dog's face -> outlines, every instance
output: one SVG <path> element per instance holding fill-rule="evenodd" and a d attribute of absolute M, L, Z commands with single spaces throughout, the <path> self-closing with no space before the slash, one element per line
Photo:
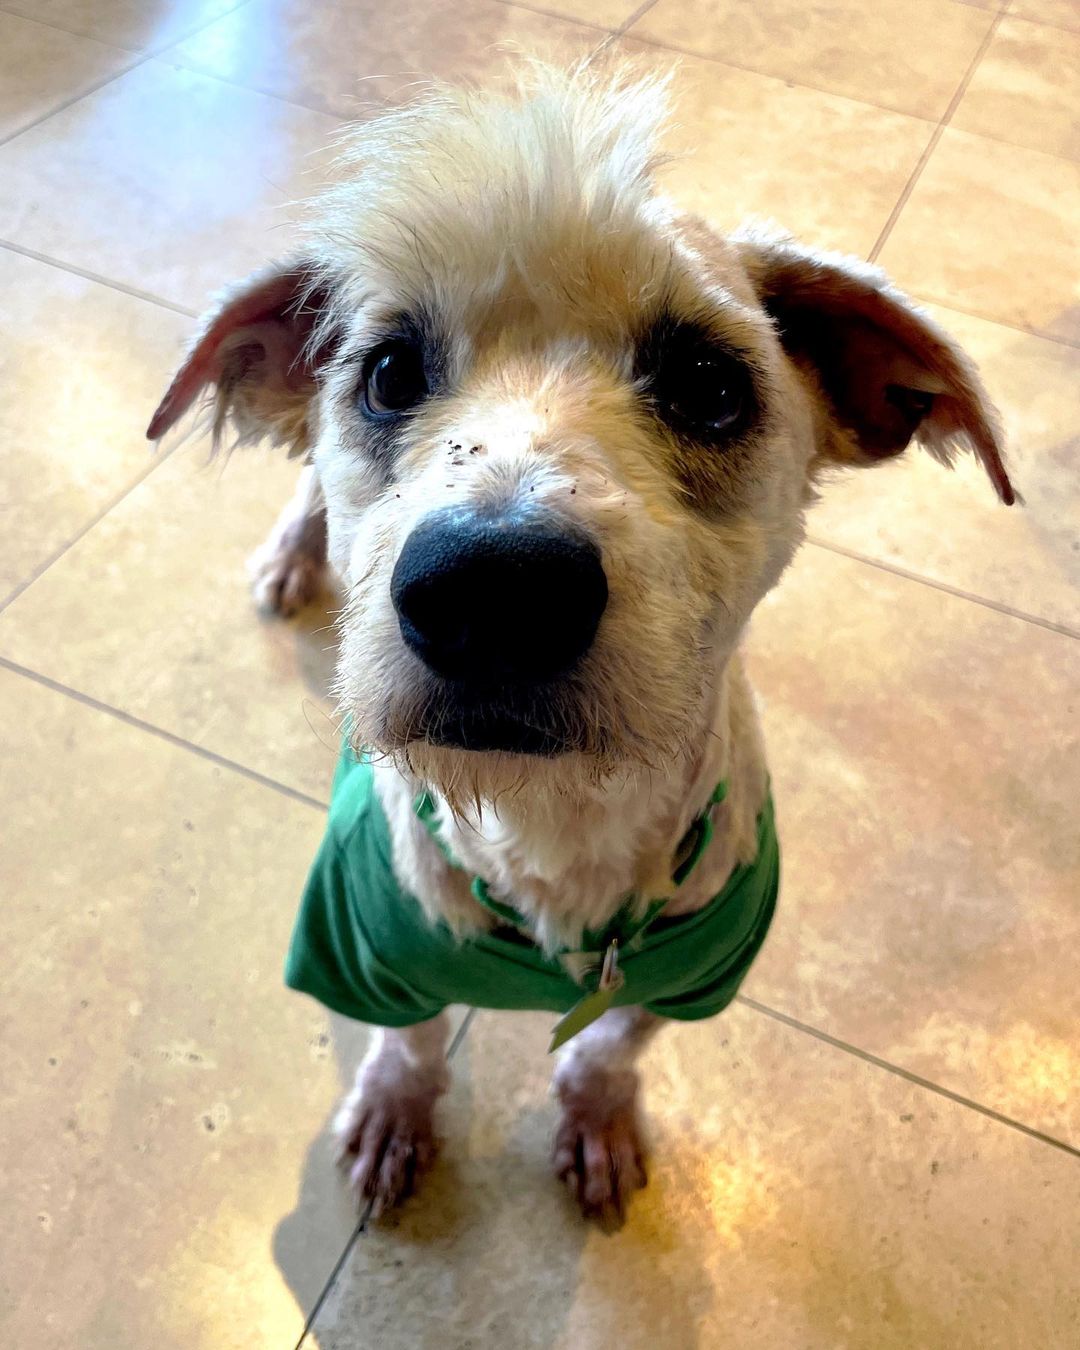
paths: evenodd
<path fill-rule="evenodd" d="M 701 736 L 705 696 L 755 602 L 776 579 L 797 544 L 812 435 L 806 408 L 794 399 L 779 342 L 733 251 L 710 240 L 708 254 L 633 185 L 596 208 L 581 168 L 553 201 L 536 190 L 536 168 L 522 156 L 487 170 L 484 182 L 450 178 L 446 191 L 399 191 L 392 224 L 371 248 L 376 222 L 365 223 L 361 266 L 365 293 L 346 305 L 334 364 L 327 370 L 315 458 L 328 506 L 331 558 L 348 584 L 340 673 L 341 697 L 366 743 L 409 751 L 415 767 L 438 783 L 462 774 L 464 750 L 475 774 L 514 774 L 516 755 L 577 757 L 576 772 L 662 758 Z"/>
<path fill-rule="evenodd" d="M 513 98 L 446 93 L 358 132 L 352 176 L 321 203 L 307 254 L 248 282 L 216 315 L 160 409 L 151 433 L 160 434 L 209 382 L 243 437 L 270 434 L 313 456 L 327 502 L 331 559 L 346 585 L 338 688 L 358 741 L 406 757 L 422 777 L 453 793 L 489 795 L 527 773 L 572 791 L 627 765 L 648 765 L 700 748 L 718 674 L 759 598 L 775 583 L 799 544 L 815 481 L 828 464 L 868 464 L 900 452 L 915 435 L 947 463 L 955 442 L 976 450 L 1004 500 L 1012 500 L 989 410 L 973 371 L 946 338 L 871 270 L 753 234 L 726 241 L 673 211 L 654 193 L 649 172 L 657 87 L 545 73 Z"/>

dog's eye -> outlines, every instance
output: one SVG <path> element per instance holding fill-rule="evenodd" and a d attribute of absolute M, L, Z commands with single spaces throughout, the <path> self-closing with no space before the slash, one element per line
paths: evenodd
<path fill-rule="evenodd" d="M 751 383 L 745 366 L 730 354 L 704 344 L 684 344 L 676 342 L 665 351 L 652 380 L 652 396 L 667 419 L 686 428 L 690 432 L 733 433 L 744 421 L 752 403 Z"/>
<path fill-rule="evenodd" d="M 385 417 L 407 410 L 422 400 L 428 394 L 428 384 L 421 352 L 410 342 L 396 340 L 384 344 L 375 350 L 368 359 L 362 397 L 364 411 L 375 417 Z"/>

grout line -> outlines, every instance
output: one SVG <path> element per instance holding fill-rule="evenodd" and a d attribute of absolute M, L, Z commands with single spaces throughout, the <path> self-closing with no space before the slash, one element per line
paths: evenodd
<path fill-rule="evenodd" d="M 360 1237 L 366 1230 L 371 1217 L 374 1200 L 368 1202 L 309 1313 L 294 1350 L 301 1350 L 304 1342 L 309 1335 L 317 1318 L 343 1267 Z M 449 1044 L 445 1057 L 446 1063 L 450 1063 L 467 1034 L 477 1012 L 477 1008 L 469 1007 Z"/>
<path fill-rule="evenodd" d="M 174 70 L 205 79 L 249 95 L 254 95 L 293 108 L 309 112 L 336 122 L 338 131 L 344 125 L 363 119 L 365 115 L 365 106 L 359 94 L 350 96 L 356 98 L 358 106 L 353 112 L 343 114 L 335 110 L 280 93 L 224 75 L 201 64 L 196 60 L 170 54 L 174 48 L 183 44 L 185 38 L 155 53 L 151 59 L 157 63 L 169 66 Z M 375 75 L 359 78 L 357 84 L 382 78 L 383 76 Z M 371 106 L 378 106 L 379 100 L 373 96 Z M 336 133 L 331 132 L 327 135 L 331 137 Z"/>
<path fill-rule="evenodd" d="M 473 1007 L 469 1007 L 450 1042 L 446 1054 L 446 1062 L 450 1063 L 465 1038 L 478 1010 Z"/>
<path fill-rule="evenodd" d="M 1080 1149 L 1070 1144 L 910 1071 L 743 994 L 736 994 L 736 1001 L 760 1014 L 809 1036 L 929 1092 L 975 1112 L 999 1124 L 1073 1157 L 1080 1158 Z M 370 1221 L 372 1202 L 368 1203 L 317 1298 L 294 1349 L 301 1350 L 323 1306 L 354 1247 Z M 466 1036 L 477 1010 L 470 1007 L 450 1044 L 446 1057 L 449 1063 Z"/>
<path fill-rule="evenodd" d="M 165 298 L 118 281 L 8 240 L 0 239 L 0 247 L 42 263 L 81 277 L 85 279 L 190 318 L 199 318 L 198 312 L 187 308 Z"/>
<path fill-rule="evenodd" d="M 160 53 L 182 42 L 248 4 L 252 0 L 238 0 L 237 4 L 159 47 L 150 47 L 141 51 L 110 42 L 51 23 L 44 23 L 45 26 L 102 46 L 130 53 L 134 58 L 94 84 L 54 106 L 44 113 L 0 138 L 0 148 L 53 117 L 98 92 L 110 84 L 157 57 Z M 37 23 L 43 22 L 33 16 L 3 7 L 3 11 L 15 17 Z"/>
<path fill-rule="evenodd" d="M 1079 1148 L 899 1066 L 745 995 L 737 993 L 736 1001 L 772 1019 L 810 1036 L 904 1080 L 984 1116 L 998 1123 L 1076 1158 L 1080 1158 Z"/>
<path fill-rule="evenodd" d="M 505 6 L 510 8 L 523 9 L 568 25 L 581 27 L 607 33 L 612 31 L 601 24 L 593 21 L 556 12 L 546 8 L 538 4 L 528 3 L 524 0 L 498 0 Z"/>
<path fill-rule="evenodd" d="M 579 17 L 557 12 L 526 0 L 498 0 L 508 7 L 524 9 L 542 16 L 567 24 L 590 28 L 606 34 L 608 39 L 622 35 L 627 29 L 657 3 L 657 0 L 643 0 L 632 13 L 618 24 L 609 26 Z M 607 45 L 606 41 L 602 45 Z"/>
<path fill-rule="evenodd" d="M 0 138 L 0 148 L 6 145 L 82 100 L 95 94 L 111 83 L 123 77 L 150 59 L 148 55 L 133 54 L 134 58 L 114 70 L 110 74 L 70 97 Z M 121 48 L 115 50 L 127 50 Z"/>
<path fill-rule="evenodd" d="M 132 56 L 142 56 L 141 50 L 113 40 L 84 33 L 77 33 L 51 20 L 45 19 L 38 15 L 22 12 L 6 3 L 0 3 L 0 13 L 68 36 L 77 38 L 82 41 L 117 52 L 122 52 Z"/>
<path fill-rule="evenodd" d="M 164 45 L 139 52 L 99 41 L 82 34 L 75 35 L 105 46 L 113 45 L 115 50 L 130 51 L 139 58 L 80 94 L 76 95 L 1 139 L 0 146 L 65 109 L 84 97 L 97 92 L 105 85 L 144 64 L 160 62 L 173 68 L 249 94 L 253 94 L 289 106 L 327 117 L 338 122 L 354 120 L 351 116 L 343 118 L 337 112 L 263 89 L 255 85 L 232 79 L 204 67 L 197 62 L 170 57 L 169 53 L 203 31 L 249 5 L 253 0 L 241 0 L 238 4 L 196 27 L 170 39 Z M 67 32 L 73 31 L 49 24 L 58 31 Z M 25 15 L 14 14 L 20 18 L 29 18 Z M 1 4 L 0 12 L 5 12 Z"/>
<path fill-rule="evenodd" d="M 13 8 L 9 3 L 0 3 L 0 13 L 45 27 L 58 32 L 119 51 L 123 51 L 135 55 L 141 55 L 140 49 L 127 46 L 115 41 L 93 36 L 87 33 L 75 31 L 51 20 Z"/>
<path fill-rule="evenodd" d="M 791 88 L 807 90 L 848 103 L 873 109 L 913 121 L 931 125 L 935 123 L 935 118 L 832 90 L 784 75 L 777 75 L 730 59 L 711 56 L 652 37 L 644 37 L 625 29 L 615 31 L 614 36 L 628 38 L 637 43 L 709 63 L 717 67 L 734 70 Z M 640 13 L 632 16 L 634 23 L 652 8 L 656 0 L 652 0 L 642 8 Z"/>
<path fill-rule="evenodd" d="M 42 576 L 132 492 L 144 482 L 176 449 L 175 445 L 167 450 L 156 452 L 150 449 L 147 453 L 151 461 L 135 478 L 130 481 L 45 560 L 34 569 L 29 576 L 19 583 L 0 602 L 0 614 Z"/>
<path fill-rule="evenodd" d="M 177 68 L 243 92 L 257 95 L 294 108 L 298 108 L 335 120 L 342 126 L 363 120 L 376 108 L 385 102 L 385 98 L 373 95 L 366 102 L 359 91 L 354 96 L 357 105 L 345 114 L 337 110 L 236 79 L 204 66 L 197 61 L 168 55 L 174 48 L 183 44 L 192 34 L 152 53 L 153 59 L 165 61 Z M 619 27 L 609 28 L 582 18 L 574 18 L 522 0 L 497 0 L 506 7 L 519 9 L 597 34 L 598 40 L 590 55 L 595 55 L 620 36 L 628 24 L 635 21 L 658 1 L 646 0 Z M 360 84 L 386 77 L 380 74 L 361 78 Z M 243 0 L 228 15 L 252 1 Z M 401 78 L 405 78 L 410 72 L 400 71 Z"/>
<path fill-rule="evenodd" d="M 324 812 L 328 809 L 328 803 L 272 778 L 134 715 L 0 655 L 0 667 L 25 678 L 94 710 L 105 714 L 133 728 L 147 733 L 169 744 L 186 751 L 300 803 Z"/>
<path fill-rule="evenodd" d="M 295 1346 L 295 1350 L 301 1350 L 311 1331 L 315 1321 L 332 1289 L 345 1263 L 351 1254 L 358 1240 L 366 1231 L 374 1205 L 374 1196 L 367 1201 L 359 1219 L 317 1297 L 310 1312 L 305 1320 L 303 1328 Z"/>
<path fill-rule="evenodd" d="M 236 4 L 187 30 L 178 36 L 171 37 L 163 47 L 130 47 L 113 39 L 105 39 L 26 12 L 8 3 L 0 3 L 0 11 L 72 36 L 131 53 L 145 58 L 187 39 L 251 2 L 251 0 L 237 0 Z"/>
<path fill-rule="evenodd" d="M 1042 149 L 983 130 L 975 131 L 963 127 L 956 130 L 967 137 L 1020 151 L 1026 154 L 1037 155 L 1066 164 L 1073 165 L 1080 163 L 1080 157 L 1076 154 L 1066 154 L 1059 151 Z M 951 3 L 959 0 L 950 0 Z"/>
<path fill-rule="evenodd" d="M 188 40 L 232 15 L 239 10 L 252 4 L 254 0 L 238 0 L 236 3 L 211 16 L 204 22 L 196 23 L 193 27 L 171 37 L 163 43 L 149 48 L 147 53 L 152 57 L 156 57 L 176 46 Z"/>
<path fill-rule="evenodd" d="M 645 0 L 621 26 L 609 29 L 582 19 L 573 19 L 519 0 L 496 0 L 507 7 L 521 9 L 602 35 L 591 55 L 595 55 L 625 36 L 636 42 L 793 87 L 807 90 L 926 124 L 935 124 L 931 117 L 829 90 L 765 72 L 752 67 L 630 34 L 627 30 L 657 4 L 659 0 Z M 167 62 L 175 69 L 215 81 L 228 87 L 335 120 L 344 125 L 362 121 L 386 100 L 375 96 L 366 102 L 359 93 L 353 95 L 357 106 L 347 113 L 224 75 L 197 62 L 169 54 L 175 46 L 182 45 L 186 38 L 151 54 L 148 59 Z M 1043 155 L 1070 165 L 1080 163 L 1080 157 L 1047 150 L 1038 150 L 990 133 L 965 131 L 965 135 L 1014 149 Z M 386 76 L 374 75 L 362 79 L 372 81 Z M 960 5 L 963 0 L 949 0 Z"/>
<path fill-rule="evenodd" d="M 1015 22 L 1026 23 L 1039 28 L 1046 28 L 1051 30 L 1076 36 L 1080 35 L 1080 28 L 1044 18 L 1036 19 L 1021 14 L 1013 13 L 1007 2 L 1004 16 Z"/>
<path fill-rule="evenodd" d="M 647 12 L 655 6 L 658 0 L 644 0 L 612 33 L 621 36 L 626 34 L 633 24 L 640 20 Z"/>
<path fill-rule="evenodd" d="M 922 292 L 912 290 L 907 293 L 921 305 L 933 304 L 941 308 L 1010 330 L 1025 336 L 1031 336 L 1041 340 L 1076 350 L 1080 350 L 1080 339 L 1076 339 L 1012 321 L 961 305 L 954 300 L 942 298 Z"/>
<path fill-rule="evenodd" d="M 808 533 L 805 541 L 812 546 L 829 551 L 916 583 L 921 584 L 988 609 L 995 612 L 1073 639 L 1080 640 L 1080 630 L 1030 613 L 927 576 L 831 542 Z"/>
<path fill-rule="evenodd" d="M 995 36 L 1004 16 L 1004 5 L 995 14 L 975 54 L 964 73 L 954 94 L 908 179 L 867 257 L 871 264 L 877 260 L 934 151 L 958 107 L 978 67 Z"/>

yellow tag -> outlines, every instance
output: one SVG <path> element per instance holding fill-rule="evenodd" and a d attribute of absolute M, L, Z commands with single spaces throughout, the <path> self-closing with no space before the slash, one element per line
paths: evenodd
<path fill-rule="evenodd" d="M 617 992 L 623 986 L 624 976 L 618 965 L 618 943 L 613 939 L 605 952 L 599 978 L 599 985 L 596 991 L 585 996 L 575 1004 L 554 1027 L 549 1053 L 553 1052 L 602 1015 L 611 1005 Z"/>
<path fill-rule="evenodd" d="M 615 988 L 604 988 L 587 995 L 577 1002 L 555 1025 L 548 1053 L 553 1052 L 598 1018 L 610 1007 L 616 992 Z"/>

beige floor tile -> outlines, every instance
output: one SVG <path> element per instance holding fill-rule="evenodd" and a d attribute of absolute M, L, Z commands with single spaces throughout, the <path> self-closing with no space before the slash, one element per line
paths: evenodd
<path fill-rule="evenodd" d="M 8 13 L 0 12 L 0 139 L 10 136 L 58 106 L 116 72 L 133 59 L 129 52 L 93 41 Z"/>
<path fill-rule="evenodd" d="M 585 1227 L 545 1168 L 556 1112 L 546 1090 L 549 1016 L 479 1016 L 464 1051 L 470 1086 L 444 1114 L 445 1157 L 400 1217 L 360 1241 L 315 1326 L 320 1349 L 449 1350 L 498 1345 L 506 1350 L 714 1349 L 885 1350 L 1014 1350 L 1022 1344 L 1066 1350 L 1080 1317 L 1071 1255 L 1080 1237 L 1080 1172 L 1074 1159 L 738 1005 L 717 1021 L 674 1026 L 657 1038 L 643 1065 L 653 1157 L 650 1185 L 635 1201 L 625 1228 L 613 1237 Z"/>
<path fill-rule="evenodd" d="M 5 1030 L 0 1053 L 5 1099 L 0 1165 L 4 1220 L 0 1251 L 5 1288 L 0 1327 L 5 1344 L 52 1350 L 142 1350 L 149 1346 L 220 1350 L 292 1344 L 355 1219 L 352 1207 L 336 1184 L 321 1128 L 364 1041 L 360 1028 L 333 1024 L 315 1004 L 283 989 L 280 972 L 296 896 L 323 825 L 322 814 L 11 673 L 0 672 L 6 731 L 3 743 L 4 893 L 0 930 L 5 956 Z"/>
<path fill-rule="evenodd" d="M 615 29 L 625 23 L 640 7 L 642 0 L 527 0 L 528 8 L 607 29 Z"/>
<path fill-rule="evenodd" d="M 329 158 L 327 140 L 339 124 L 336 119 L 151 60 L 0 148 L 0 175 L 6 187 L 0 201 L 0 237 L 194 309 L 202 308 L 208 294 L 284 250 L 288 204 L 318 185 Z"/>
<path fill-rule="evenodd" d="M 155 463 L 142 433 L 146 412 L 166 383 L 193 321 L 102 285 L 7 250 L 0 250 L 0 327 L 6 336 L 0 348 L 0 443 L 0 497 L 4 502 L 4 529 L 0 552 L 0 602 L 91 520 L 119 492 Z"/>
<path fill-rule="evenodd" d="M 629 28 L 633 36 L 651 39 L 691 52 L 900 111 L 937 120 L 943 114 L 991 23 L 990 12 L 944 0 L 908 0 L 904 5 L 866 4 L 856 0 L 829 0 L 809 6 L 789 0 L 739 0 L 719 6 L 711 0 L 660 0 Z"/>
<path fill-rule="evenodd" d="M 1080 797 L 1080 652 L 1077 641 L 812 547 L 754 616 L 749 644 L 751 675 L 762 698 L 785 869 L 778 919 L 745 987 L 747 994 L 1041 1130 L 1080 1144 L 1080 997 L 1072 954 L 1080 937 L 1080 849 L 1076 805 Z"/>
<path fill-rule="evenodd" d="M 978 363 L 991 396 L 1002 413 L 1013 479 L 1026 498 L 1024 506 L 1005 509 L 997 501 L 984 474 L 971 457 L 963 457 L 951 473 L 917 450 L 872 472 L 855 472 L 829 485 L 809 519 L 811 534 L 1080 632 L 1080 485 L 1075 468 L 1080 460 L 1080 350 L 940 308 L 932 314 Z"/>
<path fill-rule="evenodd" d="M 203 445 L 181 448 L 11 605 L 0 618 L 0 654 L 321 800 L 326 800 L 340 743 L 325 692 L 333 662 L 331 622 L 322 606 L 314 606 L 290 624 L 256 615 L 248 593 L 245 560 L 269 529 L 299 472 L 294 464 L 267 452 L 244 452 L 208 468 Z"/>
<path fill-rule="evenodd" d="M 878 260 L 904 287 L 925 298 L 1080 343 L 1080 235 L 1075 226 L 1080 213 L 1080 165 L 1056 157 L 1009 146 L 961 131 L 947 130 L 935 149 Z"/>
<path fill-rule="evenodd" d="M 155 50 L 168 43 L 176 41 L 235 6 L 238 0 L 5 0 L 5 8 L 73 32 L 133 50 Z"/>
<path fill-rule="evenodd" d="M 808 242 L 861 254 L 870 250 L 931 134 L 926 123 L 810 89 L 791 87 L 778 80 L 691 57 L 675 58 L 666 51 L 626 39 L 617 49 L 664 71 L 679 63 L 672 89 L 674 117 L 669 142 L 677 158 L 662 171 L 662 182 L 679 203 L 729 229 L 751 215 L 772 220 Z"/>
<path fill-rule="evenodd" d="M 950 124 L 956 128 L 998 138 L 1016 145 L 1076 159 L 1080 157 L 1080 32 L 1070 33 L 1057 28 L 1006 18 L 998 29 Z"/>
<path fill-rule="evenodd" d="M 377 99 L 408 97 L 418 79 L 465 78 L 473 82 L 504 66 L 510 48 L 567 60 L 584 56 L 605 37 L 594 28 L 565 22 L 493 0 L 466 0 L 453 6 L 434 5 L 428 0 L 408 0 L 395 8 L 393 24 L 387 24 L 383 12 L 341 0 L 315 7 L 303 0 L 254 0 L 168 52 L 169 59 L 344 118 L 364 114 Z"/>
<path fill-rule="evenodd" d="M 1012 0 L 1009 9 L 1010 15 L 1057 25 L 1063 28 L 1080 31 L 1080 7 L 1075 0 Z"/>

